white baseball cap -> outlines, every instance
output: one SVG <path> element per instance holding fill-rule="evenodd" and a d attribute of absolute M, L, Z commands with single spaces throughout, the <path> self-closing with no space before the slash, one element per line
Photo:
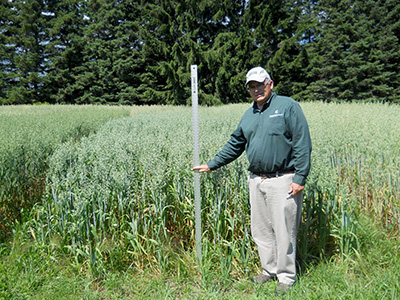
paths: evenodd
<path fill-rule="evenodd" d="M 264 82 L 266 78 L 271 79 L 270 75 L 268 73 L 264 68 L 260 67 L 255 67 L 248 71 L 246 75 L 246 82 L 245 86 L 247 86 L 250 81 L 263 82 Z"/>

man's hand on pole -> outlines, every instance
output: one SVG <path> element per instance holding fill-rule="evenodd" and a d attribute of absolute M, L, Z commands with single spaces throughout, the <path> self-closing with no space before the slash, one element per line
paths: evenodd
<path fill-rule="evenodd" d="M 209 172 L 210 170 L 210 169 L 207 164 L 201 164 L 203 165 L 196 166 L 191 169 L 191 171 L 199 170 L 198 171 L 200 172 L 198 173 Z"/>

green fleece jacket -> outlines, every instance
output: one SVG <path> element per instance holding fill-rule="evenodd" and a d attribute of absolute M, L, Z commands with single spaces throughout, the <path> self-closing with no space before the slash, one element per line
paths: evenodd
<path fill-rule="evenodd" d="M 249 109 L 244 114 L 237 128 L 232 134 L 230 139 L 220 152 L 211 160 L 207 164 L 212 171 L 233 161 L 241 155 L 245 149 L 249 163 L 248 170 L 257 173 L 266 173 L 280 171 L 295 171 L 293 182 L 301 185 L 305 185 L 306 178 L 310 170 L 311 140 L 308 125 L 303 112 L 299 104 L 291 98 L 277 95 L 273 92 L 270 98 L 260 111 L 256 103 Z"/>

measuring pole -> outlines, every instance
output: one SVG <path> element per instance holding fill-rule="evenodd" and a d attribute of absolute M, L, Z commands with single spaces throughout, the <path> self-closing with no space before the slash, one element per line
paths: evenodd
<path fill-rule="evenodd" d="M 200 164 L 199 153 L 199 136 L 198 113 L 198 90 L 197 69 L 197 65 L 191 65 L 191 78 L 192 100 L 192 111 L 193 133 L 193 141 L 194 165 L 197 166 Z M 197 257 L 201 265 L 201 253 L 202 249 L 201 240 L 202 235 L 201 228 L 201 209 L 200 186 L 200 175 L 197 169 L 194 173 L 194 185 L 195 207 L 195 227 L 196 247 L 196 251 Z"/>

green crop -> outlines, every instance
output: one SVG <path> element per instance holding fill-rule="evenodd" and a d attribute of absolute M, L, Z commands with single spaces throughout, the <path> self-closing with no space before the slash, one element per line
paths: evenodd
<path fill-rule="evenodd" d="M 42 203 L 34 208 L 30 228 L 33 236 L 40 243 L 47 243 L 52 236 L 60 236 L 60 245 L 80 262 L 87 262 L 96 274 L 107 264 L 114 264 L 115 253 L 122 253 L 123 263 L 139 268 L 146 264 L 162 270 L 177 269 L 182 260 L 180 254 L 194 248 L 194 217 L 192 159 L 191 109 L 187 107 L 133 107 L 133 116 L 109 121 L 94 134 L 75 142 L 69 141 L 58 147 L 50 159 L 47 177 L 47 192 Z M 390 232 L 399 232 L 399 176 L 400 164 L 399 107 L 384 105 L 304 103 L 303 108 L 309 123 L 313 142 L 312 167 L 305 191 L 303 219 L 299 234 L 298 250 L 300 263 L 307 263 L 321 256 L 351 252 L 360 246 L 358 231 L 360 214 L 367 215 Z M 201 176 L 203 251 L 204 256 L 202 269 L 210 277 L 215 269 L 221 274 L 244 274 L 257 267 L 257 255 L 251 240 L 247 182 L 246 159 L 244 155 L 238 160 L 216 171 Z M 248 105 L 237 104 L 214 108 L 200 108 L 200 150 L 202 163 L 208 161 L 226 143 Z"/>
<path fill-rule="evenodd" d="M 100 124 L 119 116 L 129 115 L 129 109 L 120 107 L 90 106 L 58 106 L 43 105 L 39 106 L 0 106 L 0 229 L 1 233 L 0 240 L 10 231 L 13 221 L 24 222 L 24 211 L 28 213 L 34 204 L 41 200 L 45 186 L 48 158 L 59 144 L 70 140 L 77 141 L 80 137 L 88 135 L 96 130 Z"/>

